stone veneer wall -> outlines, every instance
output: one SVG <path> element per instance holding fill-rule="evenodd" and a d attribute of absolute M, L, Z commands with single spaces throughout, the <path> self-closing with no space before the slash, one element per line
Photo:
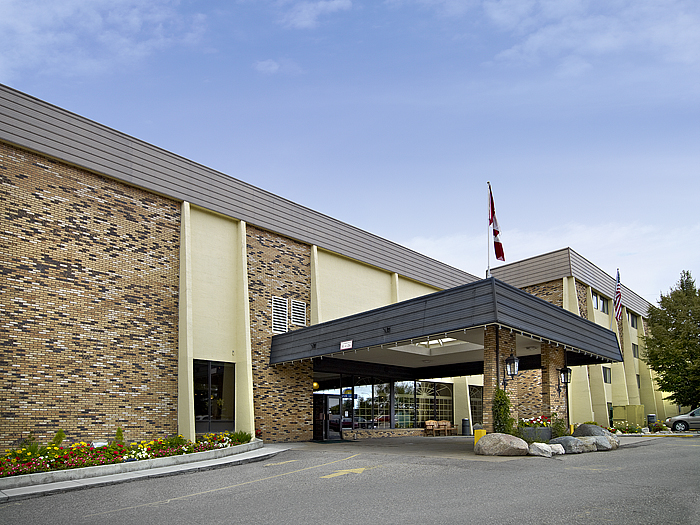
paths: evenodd
<path fill-rule="evenodd" d="M 309 246 L 275 234 L 247 225 L 248 282 L 251 325 L 252 367 L 256 429 L 262 430 L 262 439 L 268 441 L 296 441 L 311 440 L 313 427 L 312 400 L 313 367 L 311 361 L 271 366 L 269 362 L 272 332 L 271 303 L 273 296 L 302 301 L 307 305 L 307 321 L 308 325 L 311 291 L 311 278 L 310 274 L 311 250 Z M 300 328 L 289 324 L 289 330 Z"/>
<path fill-rule="evenodd" d="M 567 410 L 567 403 L 565 385 L 559 385 L 558 374 L 558 369 L 564 368 L 565 364 L 565 353 L 563 348 L 554 346 L 547 343 L 541 343 L 542 392 L 543 414 L 549 416 L 556 413 L 558 417 L 568 421 Z M 556 391 L 559 386 L 561 386 L 561 392 Z"/>
<path fill-rule="evenodd" d="M 522 290 L 535 296 L 545 300 L 559 307 L 563 307 L 563 284 L 562 280 L 558 280 L 530 286 L 522 288 Z"/>
<path fill-rule="evenodd" d="M 540 369 L 534 370 L 526 370 L 521 372 L 516 376 L 518 389 L 519 406 L 518 407 L 518 414 L 520 418 L 532 418 L 543 414 L 542 397 L 542 374 Z"/>
<path fill-rule="evenodd" d="M 351 430 L 349 429 L 343 430 L 343 434 L 344 440 L 354 440 L 380 438 L 393 437 L 425 436 L 425 431 L 422 427 L 415 429 L 359 429 Z"/>
<path fill-rule="evenodd" d="M 582 318 L 588 319 L 587 294 L 587 286 L 579 281 L 576 281 L 576 287 L 579 313 Z"/>
<path fill-rule="evenodd" d="M 68 440 L 112 439 L 120 426 L 127 440 L 139 440 L 177 432 L 178 286 L 180 217 L 179 203 L 5 144 L 0 144 L 0 265 L 3 278 L 0 284 L 0 446 L 12 446 L 31 433 L 42 444 L 51 439 L 57 430 L 64 429 Z"/>

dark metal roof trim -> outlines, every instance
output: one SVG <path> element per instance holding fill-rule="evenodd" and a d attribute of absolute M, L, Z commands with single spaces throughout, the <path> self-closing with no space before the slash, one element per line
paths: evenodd
<path fill-rule="evenodd" d="M 202 165 L 0 84 L 0 140 L 179 201 L 184 201 L 247 223 L 338 254 L 437 288 L 449 288 L 478 280 L 478 277 L 383 238 L 340 221 Z"/>
<path fill-rule="evenodd" d="M 367 352 L 369 348 L 423 339 L 427 337 L 481 326 L 496 325 L 555 344 L 561 345 L 572 351 L 579 352 L 586 356 L 607 361 L 622 361 L 618 342 L 614 332 L 496 279 L 490 278 L 447 290 L 286 333 L 272 336 L 270 364 L 342 354 L 341 343 L 352 340 L 352 352 Z"/>

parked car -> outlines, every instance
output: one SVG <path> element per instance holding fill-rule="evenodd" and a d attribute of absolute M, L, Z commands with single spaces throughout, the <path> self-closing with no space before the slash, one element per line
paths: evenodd
<path fill-rule="evenodd" d="M 686 431 L 690 429 L 700 429 L 700 408 L 696 408 L 696 409 L 686 414 L 671 417 L 666 419 L 664 423 L 665 425 L 675 431 Z"/>

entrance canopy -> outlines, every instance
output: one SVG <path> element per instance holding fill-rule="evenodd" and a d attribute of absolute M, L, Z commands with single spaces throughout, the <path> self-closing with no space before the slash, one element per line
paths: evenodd
<path fill-rule="evenodd" d="M 485 327 L 494 326 L 516 333 L 516 354 L 520 359 L 520 369 L 540 368 L 540 342 L 565 348 L 568 366 L 620 361 L 622 357 L 615 333 L 605 328 L 496 279 L 489 278 L 454 288 L 331 321 L 273 336 L 270 357 L 271 365 L 308 359 L 314 359 L 314 369 L 318 371 L 361 374 L 411 379 L 483 374 Z"/>

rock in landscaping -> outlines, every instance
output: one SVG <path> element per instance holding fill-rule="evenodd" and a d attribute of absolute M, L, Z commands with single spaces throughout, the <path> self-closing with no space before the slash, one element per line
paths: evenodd
<path fill-rule="evenodd" d="M 583 441 L 571 436 L 563 436 L 550 440 L 549 444 L 557 444 L 562 445 L 564 449 L 566 454 L 570 454 L 581 453 L 589 451 L 591 447 L 586 445 Z"/>
<path fill-rule="evenodd" d="M 552 456 L 552 447 L 547 444 L 536 442 L 529 444 L 529 455 L 535 456 L 550 457 Z"/>
<path fill-rule="evenodd" d="M 574 431 L 573 435 L 574 437 L 597 436 L 603 436 L 607 438 L 613 450 L 617 449 L 619 447 L 620 441 L 618 437 L 607 430 L 600 427 L 600 426 L 588 424 L 582 424 Z"/>
<path fill-rule="evenodd" d="M 553 455 L 564 455 L 565 451 L 564 447 L 560 444 L 549 444 L 550 447 Z"/>
<path fill-rule="evenodd" d="M 580 424 L 575 430 L 572 435 L 573 437 L 590 436 L 603 436 L 605 431 L 602 427 L 596 425 L 588 424 Z"/>
<path fill-rule="evenodd" d="M 475 445 L 474 452 L 478 455 L 503 456 L 512 456 L 527 455 L 529 450 L 527 442 L 521 439 L 511 435 L 498 433 L 493 433 L 484 435 Z"/>
<path fill-rule="evenodd" d="M 596 447 L 595 451 L 608 451 L 613 449 L 612 445 L 606 436 L 581 436 L 577 438 L 585 443 L 592 445 Z"/>

